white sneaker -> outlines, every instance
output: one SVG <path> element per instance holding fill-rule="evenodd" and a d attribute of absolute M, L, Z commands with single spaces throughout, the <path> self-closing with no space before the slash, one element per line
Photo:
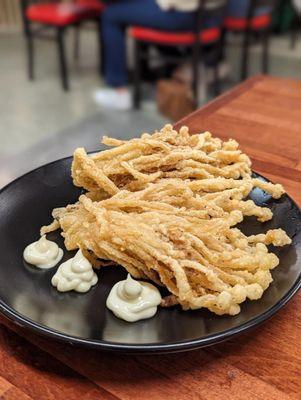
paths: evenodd
<path fill-rule="evenodd" d="M 94 101 L 105 108 L 109 108 L 117 110 L 128 110 L 132 108 L 132 102 L 130 92 L 129 90 L 117 91 L 119 90 L 108 88 L 104 88 L 102 89 L 96 90 L 93 94 Z"/>

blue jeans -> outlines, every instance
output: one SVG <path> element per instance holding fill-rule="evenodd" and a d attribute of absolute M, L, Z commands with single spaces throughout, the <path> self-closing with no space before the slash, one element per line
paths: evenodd
<path fill-rule="evenodd" d="M 136 25 L 160 30 L 181 31 L 191 30 L 195 20 L 195 12 L 162 11 L 154 0 L 122 0 L 107 7 L 102 16 L 102 26 L 105 63 L 105 78 L 108 85 L 115 87 L 127 85 L 126 52 L 125 37 L 126 33 L 125 29 L 129 26 Z"/>
<path fill-rule="evenodd" d="M 193 28 L 195 20 L 195 12 L 181 12 L 173 10 L 167 11 L 162 10 L 157 4 L 155 0 L 120 0 L 108 6 L 102 15 L 102 26 L 105 63 L 104 69 L 106 84 L 115 87 L 127 85 L 126 51 L 126 46 L 125 42 L 126 30 L 128 26 L 136 25 L 160 30 L 181 31 L 187 31 Z M 246 16 L 249 4 L 249 0 L 229 0 L 228 15 L 241 17 Z M 222 22 L 220 18 L 210 20 L 205 16 L 202 26 L 207 27 L 219 25 Z"/>

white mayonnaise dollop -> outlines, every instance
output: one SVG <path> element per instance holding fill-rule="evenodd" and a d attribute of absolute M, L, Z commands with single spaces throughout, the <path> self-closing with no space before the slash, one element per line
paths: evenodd
<path fill-rule="evenodd" d="M 51 281 L 52 285 L 56 287 L 58 291 L 63 292 L 74 290 L 75 291 L 83 293 L 89 291 L 91 287 L 95 285 L 98 281 L 98 278 L 96 274 L 93 270 L 91 263 L 84 257 L 81 250 L 78 251 L 75 256 L 67 261 L 61 264 L 53 277 Z"/>
<path fill-rule="evenodd" d="M 59 248 L 56 243 L 48 240 L 44 234 L 39 240 L 30 244 L 24 249 L 23 256 L 25 261 L 42 269 L 46 269 L 54 267 L 63 257 L 63 250 Z"/>
<path fill-rule="evenodd" d="M 119 282 L 114 285 L 107 299 L 106 304 L 107 306 L 117 317 L 129 322 L 134 322 L 143 319 L 150 318 L 156 314 L 157 308 L 161 301 L 161 296 L 159 291 L 156 287 L 149 283 L 135 281 L 128 273 L 127 279 Z"/>

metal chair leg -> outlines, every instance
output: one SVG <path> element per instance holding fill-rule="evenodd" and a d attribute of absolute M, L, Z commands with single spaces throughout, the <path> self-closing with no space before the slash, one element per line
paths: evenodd
<path fill-rule="evenodd" d="M 219 62 L 217 62 L 214 67 L 214 71 L 213 69 L 214 75 L 214 92 L 215 96 L 218 96 L 220 93 L 221 92 L 220 87 L 219 70 Z"/>
<path fill-rule="evenodd" d="M 226 57 L 225 53 L 227 46 L 227 30 L 224 28 L 223 28 L 221 33 L 221 37 L 219 42 L 219 46 L 220 60 L 224 60 Z"/>
<path fill-rule="evenodd" d="M 58 28 L 57 31 L 57 39 L 58 51 L 60 70 L 61 76 L 62 86 L 65 91 L 69 91 L 69 83 L 67 67 L 66 60 L 66 56 L 64 42 L 64 29 L 62 28 Z"/>
<path fill-rule="evenodd" d="M 250 40 L 250 36 L 251 32 L 248 30 L 247 29 L 244 33 L 243 44 L 242 56 L 241 67 L 241 80 L 245 80 L 247 78 L 248 74 L 249 54 Z"/>
<path fill-rule="evenodd" d="M 216 47 L 216 55 L 217 53 L 216 61 L 213 72 L 214 74 L 214 92 L 215 96 L 217 96 L 221 93 L 221 89 L 219 73 L 219 69 L 220 63 L 225 57 L 224 51 L 226 43 L 226 32 L 224 31 L 223 30 L 221 38 L 217 44 Z"/>
<path fill-rule="evenodd" d="M 34 78 L 34 50 L 33 35 L 32 33 L 30 20 L 26 17 L 27 2 L 25 0 L 21 0 L 20 3 L 21 14 L 22 18 L 24 31 L 24 35 L 26 40 L 27 56 L 27 69 L 29 80 L 33 80 Z"/>
<path fill-rule="evenodd" d="M 78 24 L 74 26 L 74 43 L 73 54 L 74 60 L 78 61 L 79 60 L 80 44 L 80 24 Z"/>
<path fill-rule="evenodd" d="M 297 40 L 298 26 L 298 21 L 297 17 L 295 17 L 292 23 L 291 38 L 290 43 L 290 47 L 293 51 L 295 49 Z"/>
<path fill-rule="evenodd" d="M 101 26 L 101 22 L 100 18 L 97 18 L 96 20 L 98 36 L 97 35 L 98 43 L 98 48 L 99 66 L 99 73 L 101 77 L 104 75 L 105 69 L 105 62 L 103 40 L 103 36 Z"/>
<path fill-rule="evenodd" d="M 34 45 L 32 33 L 29 31 L 26 36 L 27 46 L 28 67 L 28 74 L 29 80 L 34 80 Z"/>
<path fill-rule="evenodd" d="M 193 46 L 192 61 L 192 74 L 193 76 L 192 87 L 194 99 L 195 108 L 197 108 L 199 104 L 199 88 L 200 80 L 199 65 L 201 49 L 200 48 L 200 44 L 196 39 L 196 41 Z"/>
<path fill-rule="evenodd" d="M 269 33 L 270 32 L 267 31 L 263 32 L 263 44 L 262 63 L 262 72 L 265 74 L 267 74 L 269 70 Z"/>
<path fill-rule="evenodd" d="M 291 33 L 291 37 L 290 46 L 291 50 L 294 50 L 296 46 L 297 38 L 297 30 L 294 28 L 293 28 Z"/>
<path fill-rule="evenodd" d="M 141 105 L 141 53 L 140 55 L 141 49 L 139 41 L 135 40 L 134 43 L 134 60 L 133 81 L 133 94 L 132 92 L 133 100 L 133 105 L 134 109 L 140 109 Z"/>

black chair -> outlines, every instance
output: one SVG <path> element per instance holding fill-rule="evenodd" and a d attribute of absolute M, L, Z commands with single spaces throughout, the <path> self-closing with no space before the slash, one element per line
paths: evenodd
<path fill-rule="evenodd" d="M 262 73 L 268 73 L 269 67 L 269 44 L 270 30 L 272 19 L 272 13 L 277 3 L 277 0 L 251 0 L 245 17 L 240 18 L 236 18 L 229 15 L 226 16 L 224 25 L 226 30 L 243 34 L 243 42 L 241 66 L 241 80 L 247 79 L 248 74 L 248 70 L 250 54 L 250 48 L 254 36 L 257 44 L 259 39 L 262 45 Z M 269 10 L 267 12 L 259 15 L 256 15 L 257 10 L 261 7 L 265 7 Z"/>
<path fill-rule="evenodd" d="M 291 6 L 294 12 L 294 15 L 292 23 L 291 38 L 291 48 L 292 50 L 295 49 L 296 44 L 297 40 L 298 31 L 301 25 L 301 7 L 299 10 L 295 4 L 294 0 L 291 0 Z"/>
<path fill-rule="evenodd" d="M 56 41 L 57 45 L 60 70 L 61 76 L 62 88 L 67 91 L 69 88 L 69 82 L 65 48 L 64 37 L 65 31 L 70 27 L 74 27 L 77 32 L 82 22 L 89 20 L 96 21 L 99 34 L 99 40 L 100 64 L 101 62 L 101 44 L 100 13 L 104 7 L 99 1 L 99 7 L 87 3 L 83 4 L 80 0 L 72 3 L 63 4 L 58 1 L 50 1 L 44 2 L 32 0 L 21 0 L 21 4 L 24 32 L 27 44 L 28 66 L 28 73 L 30 81 L 34 79 L 34 38 L 50 40 Z M 75 55 L 78 55 L 78 39 L 76 40 Z M 49 33 L 49 31 L 54 31 L 54 35 Z"/>
<path fill-rule="evenodd" d="M 219 91 L 218 64 L 221 52 L 221 36 L 223 19 L 226 6 L 228 0 L 199 0 L 199 5 L 196 14 L 195 26 L 191 27 L 191 31 L 181 32 L 156 30 L 138 26 L 132 27 L 129 32 L 134 41 L 134 66 L 133 89 L 133 104 L 136 109 L 140 107 L 141 93 L 141 61 L 150 59 L 150 52 L 144 49 L 149 47 L 144 44 L 149 44 L 162 47 L 166 46 L 173 47 L 173 46 L 185 49 L 186 53 L 182 53 L 181 57 L 168 55 L 161 52 L 159 57 L 163 57 L 166 61 L 173 63 L 183 62 L 184 56 L 191 61 L 191 65 L 193 73 L 192 88 L 194 96 L 195 105 L 197 108 L 199 97 L 199 85 L 200 79 L 199 62 L 202 58 L 204 47 L 209 46 L 214 47 L 216 52 L 216 61 L 214 67 L 214 82 L 216 95 Z M 209 28 L 204 28 L 204 20 L 208 18 L 220 21 L 217 25 Z"/>

